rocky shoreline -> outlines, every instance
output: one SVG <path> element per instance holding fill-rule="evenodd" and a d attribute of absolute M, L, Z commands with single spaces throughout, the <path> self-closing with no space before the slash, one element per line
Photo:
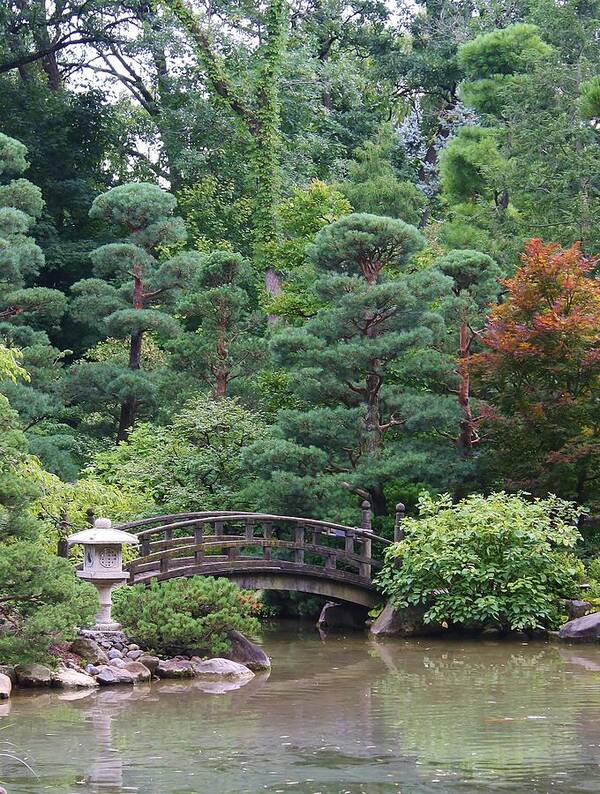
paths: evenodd
<path fill-rule="evenodd" d="M 226 656 L 206 659 L 196 650 L 187 651 L 168 658 L 161 658 L 147 652 L 121 632 L 106 632 L 83 630 L 65 650 L 55 670 L 43 664 L 0 665 L 0 700 L 9 698 L 16 688 L 26 689 L 38 687 L 68 689 L 80 689 L 146 683 L 163 679 L 198 679 L 206 681 L 236 682 L 240 686 L 253 679 L 256 671 L 269 671 L 271 663 L 265 651 L 238 632 L 230 632 L 231 650 Z"/>

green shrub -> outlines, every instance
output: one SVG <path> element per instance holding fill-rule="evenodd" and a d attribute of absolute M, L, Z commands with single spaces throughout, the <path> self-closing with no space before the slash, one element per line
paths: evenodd
<path fill-rule="evenodd" d="M 50 662 L 49 645 L 73 638 L 76 627 L 84 627 L 90 624 L 99 605 L 96 588 L 77 579 L 70 563 L 46 551 L 40 543 L 28 541 L 16 541 L 0 547 L 0 663 Z"/>
<path fill-rule="evenodd" d="M 590 586 L 583 594 L 584 599 L 594 602 L 594 600 L 600 599 L 600 557 L 597 557 L 590 561 L 587 568 L 587 580 Z"/>
<path fill-rule="evenodd" d="M 260 613 L 261 603 L 254 593 L 242 590 L 227 579 L 206 576 L 187 579 L 175 579 L 160 583 L 153 581 L 150 586 L 139 585 L 121 588 L 114 593 L 114 614 L 123 625 L 124 630 L 144 647 L 159 653 L 166 653 L 186 648 L 200 648 L 215 656 L 230 649 L 228 635 L 231 630 L 237 630 L 247 634 L 255 634 L 259 627 L 259 622 L 255 616 Z"/>
<path fill-rule="evenodd" d="M 590 579 L 600 582 L 600 557 L 597 557 L 589 562 L 587 572 Z"/>
<path fill-rule="evenodd" d="M 461 627 L 513 629 L 531 629 L 556 626 L 560 620 L 560 598 L 576 596 L 584 574 L 583 564 L 569 551 L 581 537 L 575 525 L 581 511 L 571 504 L 553 496 L 532 500 L 523 495 L 511 495 L 501 492 L 489 496 L 473 495 L 453 505 L 448 494 L 435 498 L 423 496 L 419 502 L 420 518 L 404 520 L 405 539 L 388 549 L 384 568 L 378 579 L 385 595 L 399 608 L 415 605 L 425 606 L 425 622 L 439 622 Z"/>

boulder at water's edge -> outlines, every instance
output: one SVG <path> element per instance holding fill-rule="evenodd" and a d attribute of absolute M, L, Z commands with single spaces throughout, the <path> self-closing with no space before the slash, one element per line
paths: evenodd
<path fill-rule="evenodd" d="M 10 697 L 12 688 L 12 683 L 11 679 L 6 675 L 0 672 L 0 700 L 7 699 Z"/>
<path fill-rule="evenodd" d="M 223 658 L 230 660 L 239 664 L 243 665 L 253 671 L 269 670 L 271 666 L 271 660 L 262 648 L 249 640 L 241 633 L 235 630 L 230 632 L 229 637 L 232 644 L 232 649 L 228 652 L 223 654 Z"/>
<path fill-rule="evenodd" d="M 24 687 L 50 686 L 52 682 L 53 673 L 48 667 L 38 664 L 28 664 L 26 665 L 17 665 L 15 669 L 18 685 Z"/>
<path fill-rule="evenodd" d="M 425 609 L 421 607 L 409 607 L 402 609 L 396 609 L 389 602 L 370 627 L 370 633 L 375 636 L 392 636 L 405 637 L 434 635 L 440 633 L 441 627 L 436 624 L 424 624 Z"/>
<path fill-rule="evenodd" d="M 574 619 L 568 622 L 561 627 L 558 635 L 560 640 L 583 641 L 600 641 L 600 611 Z"/>
<path fill-rule="evenodd" d="M 194 657 L 192 661 L 195 677 L 202 678 L 206 680 L 220 680 L 224 679 L 235 680 L 242 680 L 254 678 L 254 673 L 246 666 L 224 658 L 216 658 L 205 660 Z"/>
<path fill-rule="evenodd" d="M 367 616 L 367 610 L 365 607 L 355 606 L 348 604 L 341 604 L 333 602 L 326 602 L 322 609 L 317 624 L 318 628 L 328 629 L 341 629 L 345 628 L 354 629 L 364 629 Z"/>

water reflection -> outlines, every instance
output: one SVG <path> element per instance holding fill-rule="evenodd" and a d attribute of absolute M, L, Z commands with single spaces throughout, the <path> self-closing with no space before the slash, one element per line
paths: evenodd
<path fill-rule="evenodd" d="M 405 792 L 544 792 L 555 790 L 562 793 L 599 791 L 600 735 L 600 648 L 488 643 L 371 642 L 362 636 L 331 636 L 323 642 L 315 631 L 304 634 L 277 632 L 264 640 L 275 661 L 271 676 L 259 676 L 238 690 L 214 683 L 166 681 L 133 689 L 102 690 L 94 693 L 39 693 L 15 697 L 0 719 L 1 737 L 9 737 L 40 776 L 38 781 L 16 763 L 5 764 L 0 775 L 11 794 L 141 791 L 147 794 L 187 793 L 236 794 L 293 790 L 305 794 Z"/>

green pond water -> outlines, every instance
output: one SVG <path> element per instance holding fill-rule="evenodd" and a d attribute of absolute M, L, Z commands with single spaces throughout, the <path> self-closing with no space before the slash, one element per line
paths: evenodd
<path fill-rule="evenodd" d="M 232 794 L 270 792 L 375 794 L 390 792 L 600 792 L 600 647 L 493 642 L 407 641 L 374 642 L 361 634 L 320 636 L 315 629 L 278 626 L 264 632 L 263 643 L 273 659 L 273 671 L 243 687 L 223 692 L 219 686 L 167 681 L 135 688 L 105 689 L 89 695 L 51 691 L 20 694 L 0 706 L 0 750 L 22 756 L 35 773 L 6 757 L 0 758 L 0 779 L 10 794 L 105 792 L 139 792 L 143 794 Z"/>

